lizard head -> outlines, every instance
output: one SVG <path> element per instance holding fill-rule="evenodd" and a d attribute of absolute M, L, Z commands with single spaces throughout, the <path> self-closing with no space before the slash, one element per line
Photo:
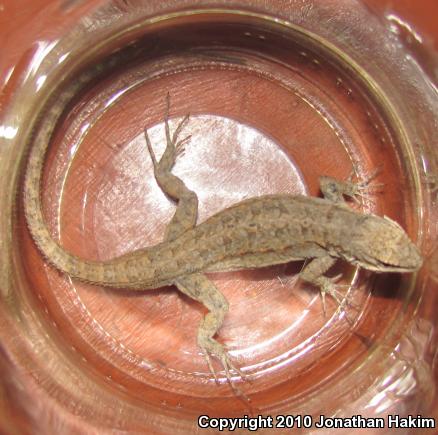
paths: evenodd
<path fill-rule="evenodd" d="M 346 259 L 352 263 L 369 270 L 384 272 L 414 272 L 420 268 L 423 260 L 417 248 L 409 238 L 406 233 L 400 225 L 394 221 L 386 217 L 382 218 L 374 215 L 365 215 L 352 231 L 351 245 Z"/>

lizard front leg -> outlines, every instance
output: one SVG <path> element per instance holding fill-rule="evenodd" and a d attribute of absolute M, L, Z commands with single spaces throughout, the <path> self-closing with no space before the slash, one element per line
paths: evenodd
<path fill-rule="evenodd" d="M 304 267 L 300 274 L 301 279 L 314 285 L 319 288 L 323 306 L 324 316 L 326 313 L 326 308 L 325 295 L 329 294 L 341 307 L 342 303 L 338 290 L 336 289 L 337 285 L 335 283 L 340 276 L 340 274 L 334 278 L 329 278 L 323 275 L 336 263 L 336 258 L 326 255 L 328 256 L 319 257 L 314 259 Z"/>
<path fill-rule="evenodd" d="M 365 197 L 369 196 L 369 190 L 372 189 L 379 188 L 384 185 L 380 183 L 371 183 L 379 173 L 379 167 L 374 171 L 364 181 L 358 182 L 352 182 L 353 174 L 351 174 L 345 182 L 332 177 L 326 176 L 321 176 L 319 179 L 320 188 L 324 198 L 338 204 L 346 203 L 345 202 L 344 196 L 348 197 L 357 203 L 359 203 L 357 197 Z"/>

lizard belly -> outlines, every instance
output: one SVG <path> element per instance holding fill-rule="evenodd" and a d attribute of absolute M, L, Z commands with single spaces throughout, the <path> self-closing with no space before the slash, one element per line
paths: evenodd
<path fill-rule="evenodd" d="M 296 261 L 301 261 L 310 258 L 322 257 L 327 255 L 327 251 L 315 244 L 310 243 L 299 246 L 295 246 L 281 251 L 273 251 L 253 253 L 247 253 L 218 261 L 208 266 L 203 270 L 206 272 L 219 272 L 232 271 L 246 269 L 252 269 L 271 266 Z"/>

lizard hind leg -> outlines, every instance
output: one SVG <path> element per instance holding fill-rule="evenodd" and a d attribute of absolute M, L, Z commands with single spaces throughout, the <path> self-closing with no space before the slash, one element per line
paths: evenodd
<path fill-rule="evenodd" d="M 188 136 L 183 139 L 179 140 L 178 137 L 181 131 L 188 121 L 190 115 L 186 115 L 178 125 L 172 136 L 170 132 L 169 121 L 169 112 L 170 98 L 168 93 L 167 97 L 166 110 L 164 121 L 165 122 L 166 142 L 166 148 L 160 160 L 158 162 L 155 156 L 149 136 L 146 129 L 144 131 L 146 142 L 152 161 L 154 168 L 154 174 L 158 185 L 165 194 L 177 203 L 177 209 L 166 229 L 165 240 L 173 240 L 187 230 L 195 226 L 197 218 L 198 204 L 198 199 L 196 194 L 188 188 L 180 178 L 171 173 L 171 171 L 175 163 L 177 156 L 181 154 L 184 145 L 192 136 Z"/>
<path fill-rule="evenodd" d="M 176 282 L 176 285 L 180 291 L 192 298 L 202 303 L 209 311 L 203 319 L 198 329 L 197 339 L 198 345 L 205 355 L 209 369 L 213 375 L 216 381 L 218 381 L 216 373 L 214 370 L 210 357 L 214 356 L 220 361 L 222 365 L 229 383 L 233 387 L 231 376 L 232 371 L 236 373 L 243 379 L 245 375 L 234 365 L 224 347 L 214 337 L 222 324 L 225 317 L 228 311 L 228 303 L 226 299 L 211 281 L 202 274 L 196 274 L 198 273 L 179 278 Z"/>

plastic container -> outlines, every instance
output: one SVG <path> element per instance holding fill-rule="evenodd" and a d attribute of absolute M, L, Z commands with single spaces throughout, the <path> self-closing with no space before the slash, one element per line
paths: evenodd
<path fill-rule="evenodd" d="M 437 89 L 397 30 L 397 22 L 380 18 L 360 2 L 342 1 L 263 2 L 231 1 L 126 1 L 74 3 L 47 2 L 39 12 L 16 24 L 30 31 L 17 39 L 16 61 L 2 75 L 0 159 L 1 172 L 0 260 L 3 430 L 10 433 L 102 433 L 110 432 L 191 433 L 198 431 L 198 417 L 273 416 L 273 425 L 282 425 L 278 415 L 295 415 L 282 423 L 311 433 L 321 417 L 383 417 L 388 432 L 388 415 L 436 416 L 434 368 L 438 256 L 437 241 Z M 23 214 L 22 182 L 34 122 L 45 115 L 44 102 L 52 105 L 72 81 L 83 80 L 83 73 L 96 77 L 74 96 L 59 122 L 46 159 L 42 196 L 46 221 L 53 235 L 65 248 L 85 258 L 103 260 L 160 242 L 175 207 L 156 185 L 143 134 L 147 127 L 158 155 L 165 146 L 163 123 L 166 93 L 170 94 L 172 124 L 189 112 L 192 117 L 186 129 L 192 136 L 174 170 L 200 198 L 199 221 L 244 198 L 275 192 L 319 195 L 319 175 L 347 178 L 352 171 L 360 181 L 380 168 L 376 181 L 385 185 L 358 205 L 364 211 L 388 216 L 400 223 L 423 252 L 425 263 L 418 274 L 377 274 L 356 269 L 340 262 L 330 274 L 343 273 L 342 285 L 349 304 L 340 308 L 331 299 L 324 317 L 318 290 L 296 279 L 303 262 L 251 271 L 208 274 L 230 302 L 230 310 L 218 335 L 248 379 L 233 378 L 236 387 L 250 398 L 250 404 L 230 388 L 218 363 L 219 385 L 215 382 L 196 344 L 196 329 L 206 309 L 170 288 L 137 293 L 81 284 L 48 266 L 30 237 Z M 291 430 L 277 426 L 276 434 Z M 323 433 L 339 432 L 326 426 Z"/>

